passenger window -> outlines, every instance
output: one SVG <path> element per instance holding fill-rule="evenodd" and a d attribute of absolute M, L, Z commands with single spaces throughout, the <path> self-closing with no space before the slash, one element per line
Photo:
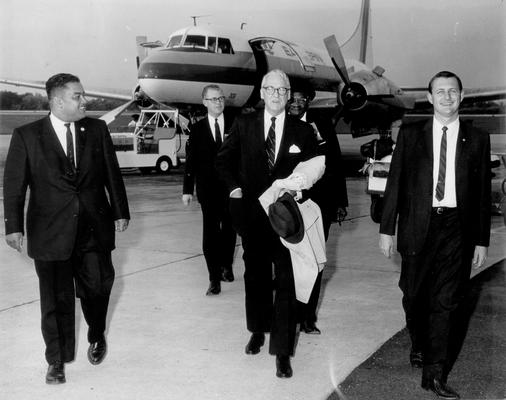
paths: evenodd
<path fill-rule="evenodd" d="M 168 43 L 166 47 L 169 48 L 180 47 L 181 39 L 182 39 L 182 35 L 177 35 L 170 38 Z"/>
<path fill-rule="evenodd" d="M 231 44 L 230 40 L 225 38 L 218 38 L 218 53 L 227 54 L 234 54 Z"/>
<path fill-rule="evenodd" d="M 212 52 L 216 52 L 216 37 L 208 37 L 208 40 L 207 49 Z"/>
<path fill-rule="evenodd" d="M 188 35 L 185 40 L 184 45 L 186 47 L 198 47 L 205 48 L 205 44 L 206 38 L 205 36 L 195 35 Z"/>

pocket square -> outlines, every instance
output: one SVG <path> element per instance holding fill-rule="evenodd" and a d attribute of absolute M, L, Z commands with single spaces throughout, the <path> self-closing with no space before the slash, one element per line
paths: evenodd
<path fill-rule="evenodd" d="M 293 144 L 294 145 L 291 145 L 289 149 L 289 153 L 300 153 L 301 151 L 299 147 L 297 145 Z"/>

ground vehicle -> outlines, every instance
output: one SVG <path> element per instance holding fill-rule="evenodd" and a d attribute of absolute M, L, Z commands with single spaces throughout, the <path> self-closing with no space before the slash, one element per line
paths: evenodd
<path fill-rule="evenodd" d="M 168 173 L 170 169 L 178 166 L 180 162 L 178 155 L 178 151 L 184 147 L 183 141 L 181 136 L 178 132 L 178 127 L 176 123 L 178 119 L 178 110 L 142 110 L 136 123 L 128 128 L 115 129 L 119 132 L 111 132 L 111 135 L 119 164 L 121 168 L 139 168 L 142 173 L 148 173 L 155 169 L 159 173 Z"/>

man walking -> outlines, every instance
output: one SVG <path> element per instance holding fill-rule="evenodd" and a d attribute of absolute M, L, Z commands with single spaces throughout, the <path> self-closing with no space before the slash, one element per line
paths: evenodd
<path fill-rule="evenodd" d="M 47 117 L 14 130 L 7 157 L 4 174 L 4 209 L 6 240 L 9 246 L 22 251 L 24 232 L 24 207 L 26 191 L 30 188 L 26 225 L 28 255 L 33 258 L 39 280 L 42 321 L 42 332 L 46 347 L 45 356 L 49 366 L 46 376 L 46 384 L 65 383 L 64 364 L 74 360 L 75 344 L 75 292 L 81 300 L 82 311 L 88 326 L 88 359 L 93 364 L 100 364 L 106 355 L 107 345 L 105 337 L 106 319 L 109 298 L 114 279 L 114 270 L 111 259 L 111 252 L 115 246 L 115 233 L 127 229 L 130 216 L 125 188 L 106 123 L 85 116 L 86 107 L 85 92 L 77 76 L 63 73 L 53 76 L 45 83 L 51 112 Z"/>
<path fill-rule="evenodd" d="M 330 227 L 333 222 L 342 222 L 347 214 L 346 209 L 348 203 L 346 183 L 341 158 L 341 153 L 339 143 L 331 121 L 320 118 L 316 119 L 308 115 L 309 106 L 315 95 L 313 88 L 308 85 L 301 84 L 292 90 L 292 95 L 288 107 L 288 113 L 310 124 L 313 128 L 315 136 L 318 142 L 318 155 L 325 156 L 325 171 L 323 175 L 308 192 L 307 196 L 313 200 L 320 208 L 322 216 L 323 228 L 326 242 L 329 235 Z M 320 291 L 323 271 L 319 271 L 317 278 L 307 304 L 300 303 L 300 330 L 308 334 L 321 334 L 320 329 L 316 326 L 317 316 L 316 312 Z"/>
<path fill-rule="evenodd" d="M 260 112 L 238 117 L 234 123 L 229 137 L 225 142 L 217 157 L 217 168 L 220 175 L 224 180 L 230 194 L 230 209 L 234 225 L 241 236 L 244 253 L 245 273 L 246 310 L 247 328 L 252 334 L 245 350 L 247 354 L 257 354 L 264 343 L 266 332 L 270 332 L 270 353 L 276 356 L 276 376 L 286 378 L 293 376 L 290 359 L 294 351 L 297 319 L 296 314 L 296 302 L 293 273 L 289 251 L 281 242 L 279 237 L 272 228 L 268 218 L 259 201 L 259 197 L 275 180 L 288 177 L 299 162 L 304 161 L 316 155 L 316 141 L 310 126 L 293 117 L 286 115 L 285 109 L 290 93 L 290 83 L 285 73 L 280 70 L 272 70 L 264 76 L 261 85 L 260 94 L 265 103 L 265 110 Z M 272 270 L 273 264 L 276 281 L 276 293 L 273 303 Z"/>
<path fill-rule="evenodd" d="M 403 293 L 403 306 L 412 343 L 410 362 L 414 367 L 423 368 L 421 387 L 435 393 L 442 399 L 459 399 L 458 393 L 447 385 L 447 377 L 449 370 L 448 348 L 452 323 L 452 315 L 458 305 L 470 276 L 471 266 L 479 267 L 485 262 L 490 233 L 490 141 L 488 135 L 459 119 L 458 110 L 464 96 L 461 80 L 453 72 L 443 71 L 435 75 L 429 83 L 427 96 L 434 109 L 434 117 L 428 122 L 423 121 L 401 127 L 393 155 L 385 193 L 379 244 L 381 251 L 388 257 L 392 255 L 396 220 L 399 217 L 397 248 L 402 257 L 401 275 L 399 285 Z"/>
<path fill-rule="evenodd" d="M 225 97 L 220 87 L 216 85 L 208 85 L 202 91 L 202 101 L 208 112 L 206 116 L 191 127 L 189 139 L 187 143 L 185 171 L 182 200 L 185 205 L 190 204 L 193 199 L 194 186 L 196 185 L 197 197 L 202 209 L 203 221 L 203 227 L 202 242 L 204 255 L 207 265 L 210 283 L 206 295 L 218 295 L 221 291 L 220 281 L 232 282 L 234 278 L 232 267 L 236 240 L 236 233 L 232 226 L 228 208 L 228 192 L 223 182 L 219 179 L 215 166 L 216 156 L 225 138 L 225 134 L 229 129 L 230 121 L 224 117 Z"/>

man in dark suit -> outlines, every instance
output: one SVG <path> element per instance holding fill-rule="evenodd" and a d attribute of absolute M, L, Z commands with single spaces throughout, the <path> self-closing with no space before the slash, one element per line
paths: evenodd
<path fill-rule="evenodd" d="M 276 356 L 277 377 L 292 377 L 292 370 L 290 360 L 294 350 L 297 320 L 296 313 L 296 302 L 293 273 L 289 251 L 282 243 L 270 225 L 269 220 L 258 199 L 266 189 L 270 187 L 275 180 L 288 177 L 299 162 L 304 161 L 316 155 L 316 141 L 311 127 L 295 118 L 285 114 L 285 107 L 290 94 L 290 83 L 285 73 L 279 70 L 273 70 L 266 74 L 262 81 L 260 94 L 265 103 L 265 110 L 260 112 L 237 117 L 232 127 L 231 133 L 225 142 L 217 157 L 217 168 L 230 193 L 230 209 L 234 225 L 238 233 L 242 236 L 243 256 L 245 267 L 246 317 L 248 330 L 253 333 L 245 349 L 247 354 L 257 354 L 264 343 L 265 332 L 270 332 L 270 353 Z M 276 293 L 273 305 L 272 271 L 273 263 L 276 280 Z"/>
<path fill-rule="evenodd" d="M 315 95 L 314 89 L 307 85 L 301 84 L 292 89 L 292 95 L 288 107 L 288 113 L 310 124 L 318 142 L 318 155 L 325 155 L 325 171 L 322 177 L 312 187 L 307 194 L 320 208 L 322 214 L 322 218 L 325 240 L 328 239 L 330 227 L 333 222 L 342 222 L 347 214 L 346 209 L 348 202 L 346 184 L 341 158 L 340 146 L 331 120 L 320 117 L 316 118 L 308 113 L 309 105 Z M 321 285 L 323 271 L 319 271 L 317 278 L 307 305 L 300 303 L 300 317 L 301 321 L 300 330 L 308 334 L 321 334 L 320 330 L 316 325 L 317 317 L 316 313 Z"/>
<path fill-rule="evenodd" d="M 209 274 L 210 285 L 205 295 L 218 295 L 221 291 L 220 279 L 231 283 L 234 279 L 232 267 L 236 240 L 236 234 L 233 228 L 228 210 L 228 192 L 223 182 L 218 177 L 215 165 L 216 155 L 225 137 L 225 133 L 228 132 L 230 121 L 224 118 L 225 97 L 220 87 L 216 85 L 208 85 L 202 91 L 202 102 L 209 112 L 206 116 L 191 127 L 186 150 L 186 161 L 182 201 L 186 206 L 192 201 L 194 188 L 196 183 L 197 197 L 202 209 L 203 221 L 203 250 Z"/>
<path fill-rule="evenodd" d="M 397 214 L 399 218 L 397 248 L 402 257 L 401 275 L 399 285 L 403 293 L 403 306 L 412 343 L 410 362 L 415 367 L 423 367 L 422 388 L 434 391 L 440 398 L 455 399 L 460 395 L 447 385 L 447 376 L 450 369 L 448 353 L 453 312 L 457 307 L 470 277 L 471 266 L 479 267 L 485 262 L 490 233 L 490 142 L 488 134 L 478 130 L 458 118 L 458 108 L 464 96 L 460 79 L 452 72 L 442 71 L 434 76 L 429 83 L 427 96 L 434 109 L 433 120 L 401 126 L 392 160 L 384 198 L 384 207 L 380 230 L 380 248 L 387 257 L 391 257 Z"/>
<path fill-rule="evenodd" d="M 130 216 L 125 189 L 111 139 L 106 124 L 102 121 L 85 117 L 86 105 L 85 93 L 78 77 L 68 74 L 56 74 L 45 83 L 51 112 L 47 117 L 14 130 L 7 157 L 4 174 L 4 209 L 6 240 L 9 245 L 18 251 L 22 250 L 24 231 L 24 204 L 28 186 L 30 191 L 26 225 L 28 255 L 33 258 L 39 280 L 42 321 L 42 332 L 46 347 L 45 356 L 49 366 L 46 377 L 47 384 L 65 383 L 64 363 L 74 360 L 75 344 L 75 292 L 80 299 L 84 316 L 88 326 L 88 359 L 93 364 L 99 364 L 105 357 L 107 346 L 105 335 L 107 309 L 114 276 L 111 253 L 115 246 L 115 230 L 119 232 L 126 230 Z"/>

